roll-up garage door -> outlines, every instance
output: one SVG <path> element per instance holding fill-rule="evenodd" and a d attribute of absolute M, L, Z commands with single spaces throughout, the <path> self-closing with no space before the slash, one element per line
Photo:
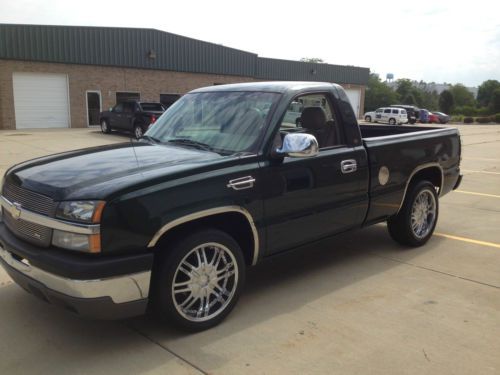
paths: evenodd
<path fill-rule="evenodd" d="M 13 73 L 13 80 L 14 103 L 16 124 L 16 129 L 37 128 L 64 128 L 69 127 L 69 111 L 68 80 L 67 75 L 63 74 L 33 73 Z"/>

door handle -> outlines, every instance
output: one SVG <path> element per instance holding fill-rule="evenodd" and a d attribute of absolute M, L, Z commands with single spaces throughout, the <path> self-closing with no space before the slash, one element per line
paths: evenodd
<path fill-rule="evenodd" d="M 349 160 L 345 160 L 341 161 L 341 170 L 343 174 L 351 173 L 357 171 L 357 163 L 355 159 L 347 159 Z"/>
<path fill-rule="evenodd" d="M 241 190 L 251 188 L 253 188 L 255 180 L 256 179 L 251 176 L 247 176 L 243 177 L 231 180 L 228 182 L 227 187 L 236 190 Z"/>

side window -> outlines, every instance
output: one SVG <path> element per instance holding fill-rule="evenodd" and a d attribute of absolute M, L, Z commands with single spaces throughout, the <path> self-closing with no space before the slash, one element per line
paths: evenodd
<path fill-rule="evenodd" d="M 399 110 L 397 109 L 393 109 L 392 112 L 394 114 L 399 114 Z"/>
<path fill-rule="evenodd" d="M 384 113 L 391 113 L 391 109 L 384 109 Z"/>
<path fill-rule="evenodd" d="M 134 112 L 135 104 L 134 102 L 127 102 L 123 103 L 123 112 L 128 113 L 132 113 Z"/>
<path fill-rule="evenodd" d="M 376 113 L 382 113 L 382 109 L 378 109 L 377 108 Z"/>
<path fill-rule="evenodd" d="M 121 113 L 123 112 L 123 103 L 120 103 L 116 105 L 113 109 L 114 112 Z"/>
<path fill-rule="evenodd" d="M 307 94 L 296 98 L 290 103 L 280 126 L 280 132 L 283 138 L 285 134 L 293 132 L 301 132 L 314 135 L 318 141 L 320 149 L 331 147 L 343 144 L 341 136 L 342 136 L 338 123 L 335 118 L 334 112 L 330 102 L 326 94 Z"/>

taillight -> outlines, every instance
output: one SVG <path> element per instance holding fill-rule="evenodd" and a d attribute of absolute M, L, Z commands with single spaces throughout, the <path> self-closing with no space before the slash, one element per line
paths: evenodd
<path fill-rule="evenodd" d="M 156 120 L 156 116 L 152 115 L 151 117 L 151 121 L 150 124 L 153 124 Z"/>

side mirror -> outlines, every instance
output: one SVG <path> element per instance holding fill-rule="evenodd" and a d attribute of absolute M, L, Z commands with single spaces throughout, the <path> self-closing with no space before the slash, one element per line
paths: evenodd
<path fill-rule="evenodd" d="M 285 136 L 281 149 L 276 149 L 276 154 L 283 156 L 287 156 L 297 158 L 313 157 L 317 155 L 319 151 L 319 146 L 317 140 L 313 135 L 304 133 L 290 133 Z"/>

